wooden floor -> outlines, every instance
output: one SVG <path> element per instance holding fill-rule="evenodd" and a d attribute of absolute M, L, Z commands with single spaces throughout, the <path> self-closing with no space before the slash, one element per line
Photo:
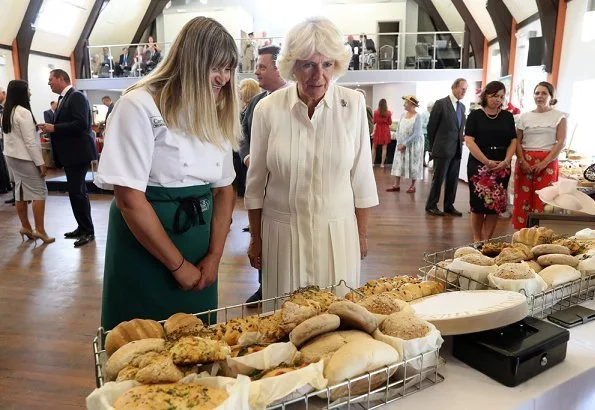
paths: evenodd
<path fill-rule="evenodd" d="M 22 243 L 18 232 L 19 224 L 14 207 L 3 203 L 8 195 L 0 196 L 0 364 L 0 409 L 54 409 L 83 408 L 86 395 L 95 387 L 91 342 L 99 323 L 103 265 L 106 240 L 108 212 L 111 196 L 99 195 L 92 196 L 92 212 L 96 230 L 96 242 L 79 249 L 73 248 L 73 241 L 62 239 L 62 234 L 76 227 L 67 196 L 53 193 L 47 200 L 46 223 L 47 231 L 57 237 L 56 243 L 37 247 L 30 241 Z M 471 242 L 468 209 L 468 193 L 466 184 L 460 183 L 456 207 L 465 213 L 462 218 L 428 216 L 423 209 L 430 181 L 423 181 L 415 194 L 384 192 L 393 181 L 388 169 L 375 168 L 381 205 L 372 209 L 369 222 L 369 256 L 362 264 L 362 280 L 400 273 L 415 274 L 423 262 L 423 253 L 436 251 Z M 241 230 L 247 223 L 247 214 L 240 199 L 235 212 L 220 271 L 220 306 L 241 303 L 258 288 L 257 274 L 249 265 L 246 253 L 249 235 Z M 497 235 L 513 232 L 509 218 L 498 221 Z"/>

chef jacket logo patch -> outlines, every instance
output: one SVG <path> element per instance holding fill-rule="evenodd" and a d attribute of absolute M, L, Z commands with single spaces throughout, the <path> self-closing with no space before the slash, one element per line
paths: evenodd
<path fill-rule="evenodd" d="M 151 122 L 153 128 L 158 128 L 166 125 L 162 117 L 156 116 L 157 117 L 152 117 L 150 118 Z"/>
<path fill-rule="evenodd" d="M 204 212 L 208 211 L 210 207 L 210 203 L 209 199 L 201 199 L 200 202 L 200 207 L 202 212 Z"/>

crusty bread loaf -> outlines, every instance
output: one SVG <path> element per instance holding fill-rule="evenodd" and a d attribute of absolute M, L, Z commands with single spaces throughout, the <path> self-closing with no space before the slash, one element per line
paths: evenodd
<path fill-rule="evenodd" d="M 454 258 L 458 258 L 469 254 L 480 254 L 482 253 L 478 250 L 472 247 L 467 246 L 465 247 L 457 248 L 454 254 Z"/>
<path fill-rule="evenodd" d="M 481 248 L 481 252 L 485 255 L 491 257 L 495 257 L 499 255 L 502 251 L 504 249 L 510 247 L 512 247 L 512 244 L 504 242 L 488 242 L 484 244 L 483 244 Z"/>
<path fill-rule="evenodd" d="M 383 322 L 380 327 L 380 331 L 385 335 L 399 338 L 405 340 L 410 340 L 426 336 L 431 330 L 427 323 L 413 315 L 404 315 L 394 314 L 388 316 Z"/>
<path fill-rule="evenodd" d="M 522 243 L 530 247 L 537 246 L 535 245 L 550 243 L 553 237 L 553 231 L 550 229 L 542 227 L 532 227 L 530 228 L 523 228 L 519 231 L 515 232 L 512 239 L 513 243 Z"/>
<path fill-rule="evenodd" d="M 550 265 L 538 273 L 550 287 L 556 287 L 568 282 L 581 278 L 581 272 L 571 266 L 565 265 Z"/>
<path fill-rule="evenodd" d="M 537 262 L 541 265 L 545 267 L 552 265 L 567 265 L 575 268 L 579 265 L 579 260 L 575 257 L 570 255 L 558 254 L 546 254 L 548 255 L 543 255 L 537 258 Z"/>
<path fill-rule="evenodd" d="M 570 255 L 571 253 L 570 249 L 566 246 L 555 244 L 540 244 L 542 245 L 537 245 L 531 249 L 532 252 L 535 258 L 537 258 L 542 255 L 551 254 L 563 254 Z"/>
<path fill-rule="evenodd" d="M 570 250 L 570 254 L 574 256 L 578 255 L 586 251 L 587 247 L 582 243 L 575 239 L 565 238 L 561 238 L 553 241 L 553 244 L 561 245 L 566 247 Z"/>
<path fill-rule="evenodd" d="M 164 331 L 162 326 L 157 321 L 146 319 L 135 319 L 123 322 L 119 324 L 106 335 L 105 346 L 106 353 L 110 356 L 119 349 L 119 348 L 132 341 L 151 338 L 164 338 Z"/>
<path fill-rule="evenodd" d="M 327 359 L 342 346 L 353 341 L 359 341 L 363 344 L 373 338 L 368 333 L 357 330 L 344 330 L 342 331 L 334 331 L 320 335 L 310 340 L 300 348 L 300 359 L 302 363 L 315 363 L 322 359 Z"/>
<path fill-rule="evenodd" d="M 498 265 L 502 265 L 508 263 L 515 263 L 520 262 L 527 259 L 527 255 L 522 249 L 515 247 L 509 247 L 511 248 L 506 248 L 501 251 L 499 255 L 494 258 L 494 262 Z"/>
<path fill-rule="evenodd" d="M 535 273 L 528 264 L 521 263 L 505 263 L 500 265 L 492 275 L 498 278 L 505 279 L 519 280 L 524 279 L 531 279 L 535 277 Z"/>
<path fill-rule="evenodd" d="M 198 318 L 195 315 L 183 313 L 176 313 L 166 320 L 164 324 L 165 333 L 168 340 L 176 340 L 184 336 L 193 336 L 198 335 L 200 331 L 204 328 L 203 322 Z"/>
<path fill-rule="evenodd" d="M 325 314 L 318 315 L 308 319 L 301 323 L 293 329 L 289 335 L 290 341 L 298 348 L 310 339 L 322 334 L 336 330 L 340 325 L 340 319 L 337 315 L 325 313 Z"/>
<path fill-rule="evenodd" d="M 495 264 L 494 259 L 491 258 L 481 254 L 482 253 L 477 253 L 479 254 L 469 254 L 462 257 L 458 258 L 457 259 L 463 262 L 469 263 L 474 265 L 483 266 L 491 266 Z"/>
<path fill-rule="evenodd" d="M 361 330 L 371 334 L 378 326 L 378 322 L 375 315 L 367 310 L 366 308 L 348 300 L 335 302 L 330 305 L 328 312 L 337 315 L 341 319 L 341 323 L 349 328 Z"/>
<path fill-rule="evenodd" d="M 115 380 L 119 372 L 134 359 L 139 356 L 150 351 L 161 352 L 165 346 L 165 340 L 160 338 L 151 338 L 149 339 L 143 339 L 130 342 L 118 349 L 107 361 L 104 368 L 106 379 L 109 381 Z"/>
<path fill-rule="evenodd" d="M 447 259 L 437 263 L 437 265 L 433 266 L 430 270 L 427 275 L 428 278 L 434 278 L 442 282 L 447 282 L 448 285 L 454 285 L 458 284 L 458 274 L 454 272 L 449 272 L 446 268 L 452 261 L 452 259 Z"/>
<path fill-rule="evenodd" d="M 530 260 L 521 262 L 526 264 L 537 273 L 539 273 L 543 268 L 537 261 L 533 260 Z"/>
<path fill-rule="evenodd" d="M 393 313 L 406 312 L 413 312 L 408 303 L 400 299 L 392 298 L 385 294 L 368 296 L 359 301 L 358 303 L 372 313 L 378 315 L 386 316 Z"/>

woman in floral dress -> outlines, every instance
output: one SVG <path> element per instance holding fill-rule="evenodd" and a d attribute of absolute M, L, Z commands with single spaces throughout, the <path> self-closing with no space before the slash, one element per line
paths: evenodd
<path fill-rule="evenodd" d="M 419 102 L 415 96 L 408 95 L 403 97 L 405 111 L 400 118 L 397 129 L 397 147 L 395 153 L 391 174 L 396 177 L 395 184 L 385 191 L 392 192 L 400 191 L 400 185 L 401 177 L 408 178 L 412 181 L 407 193 L 415 193 L 416 189 L 415 186 L 416 180 L 423 179 L 424 136 L 422 130 L 422 123 L 421 116 L 416 112 Z"/>
<path fill-rule="evenodd" d="M 498 215 L 506 210 L 507 198 L 506 190 L 510 176 L 510 163 L 516 147 L 516 133 L 513 115 L 509 112 L 502 109 L 502 104 L 506 90 L 504 84 L 498 81 L 489 82 L 481 94 L 481 108 L 471 112 L 467 119 L 465 131 L 465 141 L 470 153 L 467 167 L 470 195 L 471 220 L 474 242 L 490 239 L 493 235 L 497 223 Z"/>

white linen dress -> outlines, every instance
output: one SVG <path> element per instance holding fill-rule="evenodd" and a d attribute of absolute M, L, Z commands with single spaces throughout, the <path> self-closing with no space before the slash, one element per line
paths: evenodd
<path fill-rule="evenodd" d="M 252 126 L 250 154 L 251 162 L 248 170 L 245 203 L 247 209 L 262 209 L 262 249 L 263 299 L 285 294 L 303 286 L 316 285 L 323 287 L 333 285 L 344 279 L 350 287 L 359 285 L 360 271 L 360 250 L 355 208 L 367 208 L 379 204 L 371 160 L 365 100 L 360 93 L 331 84 L 310 120 L 305 104 L 298 98 L 296 84 L 263 98 L 255 109 Z"/>

